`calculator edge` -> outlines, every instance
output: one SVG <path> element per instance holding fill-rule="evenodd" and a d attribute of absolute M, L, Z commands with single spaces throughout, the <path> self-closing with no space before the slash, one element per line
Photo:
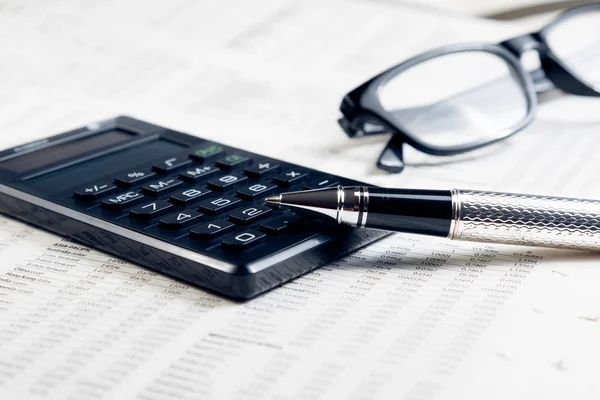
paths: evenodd
<path fill-rule="evenodd" d="M 81 243 L 125 259 L 150 269 L 194 284 L 210 291 L 239 300 L 247 300 L 362 247 L 388 235 L 390 233 L 373 230 L 350 229 L 322 235 L 313 239 L 311 243 L 300 243 L 287 250 L 290 257 L 282 259 L 280 253 L 270 256 L 253 265 L 235 265 L 222 262 L 171 244 L 155 246 L 148 245 L 146 241 L 153 241 L 157 239 L 124 228 L 120 228 L 140 236 L 140 241 L 104 229 L 102 225 L 110 223 L 37 197 L 5 185 L 0 184 L 0 212 L 10 217 L 16 218 Z M 196 259 L 205 257 L 208 261 L 206 264 L 183 256 L 192 252 Z M 172 246 L 176 252 L 170 252 L 159 247 Z"/>

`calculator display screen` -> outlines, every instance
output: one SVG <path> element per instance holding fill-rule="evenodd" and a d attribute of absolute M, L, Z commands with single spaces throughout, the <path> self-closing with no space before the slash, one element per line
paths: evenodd
<path fill-rule="evenodd" d="M 1 167 L 16 173 L 28 171 L 51 164 L 65 158 L 77 156 L 89 152 L 126 141 L 132 138 L 134 134 L 123 130 L 113 130 L 79 139 L 55 145 L 16 157 L 0 163 Z"/>

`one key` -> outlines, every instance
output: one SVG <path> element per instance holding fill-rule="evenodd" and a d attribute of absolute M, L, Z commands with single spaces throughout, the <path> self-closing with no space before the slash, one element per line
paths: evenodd
<path fill-rule="evenodd" d="M 91 200 L 96 198 L 102 195 L 107 194 L 115 190 L 116 186 L 110 183 L 97 183 L 99 184 L 92 185 L 79 189 L 74 192 L 74 196 L 82 200 Z"/>
<path fill-rule="evenodd" d="M 171 191 L 184 182 L 177 179 L 166 179 L 164 180 L 159 180 L 147 185 L 142 188 L 147 194 L 156 195 Z"/>
<path fill-rule="evenodd" d="M 104 199 L 101 203 L 103 207 L 120 209 L 137 203 L 146 197 L 143 194 L 131 191 L 130 192 L 126 192 L 110 198 Z"/>
<path fill-rule="evenodd" d="M 230 219 L 234 222 L 242 224 L 249 224 L 257 220 L 264 218 L 268 216 L 272 213 L 272 210 L 273 209 L 259 206 L 253 206 L 235 212 L 230 215 Z"/>
<path fill-rule="evenodd" d="M 267 183 L 263 184 L 262 183 L 258 183 L 241 189 L 237 191 L 237 195 L 242 198 L 249 200 L 257 199 L 259 196 L 266 195 L 274 190 L 278 188 L 278 186 L 271 184 Z"/>
<path fill-rule="evenodd" d="M 226 238 L 222 241 L 223 245 L 233 250 L 244 250 L 249 248 L 257 244 L 266 236 L 264 233 L 254 230 L 250 229 L 242 232 L 234 236 L 233 235 Z"/>
<path fill-rule="evenodd" d="M 221 197 L 209 200 L 200 204 L 200 210 L 210 214 L 214 214 L 230 209 L 236 205 L 236 204 L 241 202 L 241 200 L 235 197 L 225 195 Z"/>
<path fill-rule="evenodd" d="M 309 189 L 318 189 L 332 186 L 337 185 L 339 184 L 339 180 L 334 178 L 330 178 L 322 177 L 322 178 L 314 180 L 309 182 L 304 185 L 304 188 Z"/>
<path fill-rule="evenodd" d="M 162 200 L 159 200 L 143 205 L 134 208 L 130 210 L 130 217 L 138 219 L 149 219 L 157 217 L 164 214 L 174 207 L 172 204 Z"/>
<path fill-rule="evenodd" d="M 184 211 L 178 212 L 165 217 L 159 221 L 160 227 L 168 229 L 182 229 L 194 223 L 196 223 L 203 214 L 193 210 L 186 210 Z"/>
<path fill-rule="evenodd" d="M 261 225 L 261 229 L 266 232 L 270 234 L 280 234 L 288 230 L 292 226 L 301 222 L 303 220 L 299 216 L 293 213 L 287 213 L 283 215 L 265 222 Z"/>
<path fill-rule="evenodd" d="M 196 181 L 213 175 L 220 171 L 217 167 L 213 166 L 199 166 L 197 167 L 192 167 L 181 172 L 180 175 L 181 179 L 192 183 Z"/>
<path fill-rule="evenodd" d="M 141 170 L 136 170 L 120 175 L 115 178 L 116 183 L 125 186 L 131 186 L 145 181 L 155 176 L 156 174 L 154 171 L 146 169 L 139 169 Z"/>
<path fill-rule="evenodd" d="M 246 176 L 238 174 L 230 174 L 221 177 L 217 179 L 212 180 L 208 182 L 208 186 L 213 189 L 220 191 L 223 191 L 248 179 Z"/>
<path fill-rule="evenodd" d="M 294 169 L 286 171 L 282 174 L 275 176 L 273 180 L 278 184 L 282 185 L 289 186 L 295 183 L 304 180 L 308 176 L 308 172 L 304 170 L 300 169 Z"/>
<path fill-rule="evenodd" d="M 190 154 L 191 157 L 201 161 L 205 161 L 212 158 L 222 155 L 224 153 L 224 149 L 221 145 L 213 144 L 207 144 L 200 147 L 195 148 Z"/>
<path fill-rule="evenodd" d="M 210 240 L 225 233 L 230 231 L 234 228 L 234 224 L 228 221 L 217 219 L 209 223 L 203 224 L 191 230 L 190 233 L 192 237 L 205 240 Z"/>
<path fill-rule="evenodd" d="M 262 161 L 254 164 L 245 168 L 245 173 L 252 176 L 259 177 L 264 175 L 270 172 L 276 171 L 279 167 L 279 165 L 271 161 Z"/>
<path fill-rule="evenodd" d="M 219 167 L 226 168 L 230 168 L 236 165 L 244 164 L 249 162 L 250 158 L 244 155 L 240 154 L 231 154 L 229 155 L 216 161 L 216 163 Z"/>
<path fill-rule="evenodd" d="M 168 173 L 191 163 L 191 160 L 185 155 L 180 155 L 171 157 L 157 163 L 153 165 L 153 169 L 159 172 L 164 173 Z"/>
<path fill-rule="evenodd" d="M 170 196 L 170 201 L 176 204 L 186 206 L 193 203 L 198 201 L 204 198 L 212 192 L 210 190 L 203 188 L 191 188 L 189 189 L 182 190 L 175 193 Z"/>

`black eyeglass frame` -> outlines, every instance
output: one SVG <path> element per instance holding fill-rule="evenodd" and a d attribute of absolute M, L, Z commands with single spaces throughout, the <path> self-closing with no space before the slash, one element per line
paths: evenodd
<path fill-rule="evenodd" d="M 402 149 L 405 143 L 424 153 L 440 156 L 449 156 L 475 150 L 501 141 L 519 132 L 534 120 L 537 104 L 537 94 L 556 88 L 566 93 L 583 96 L 600 97 L 600 92 L 588 85 L 558 57 L 554 54 L 547 43 L 547 35 L 558 24 L 571 17 L 592 11 L 600 11 L 600 3 L 573 8 L 564 12 L 537 32 L 506 40 L 498 44 L 472 43 L 445 46 L 422 53 L 384 71 L 348 93 L 344 98 L 340 106 L 343 117 L 338 122 L 347 135 L 352 138 L 378 134 L 393 133 L 376 166 L 390 172 L 400 173 L 404 168 Z M 436 146 L 424 142 L 388 117 L 389 112 L 384 109 L 379 100 L 378 91 L 388 82 L 399 74 L 416 65 L 437 57 L 462 52 L 487 52 L 502 58 L 507 64 L 522 87 L 526 96 L 527 110 L 525 118 L 519 123 L 505 130 L 492 138 L 455 146 Z M 525 71 L 519 59 L 524 53 L 534 50 L 538 52 L 542 69 L 532 72 Z"/>

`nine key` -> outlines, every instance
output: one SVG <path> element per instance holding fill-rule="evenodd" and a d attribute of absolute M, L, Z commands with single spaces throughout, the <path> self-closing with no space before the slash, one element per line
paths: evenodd
<path fill-rule="evenodd" d="M 230 174 L 221 177 L 217 179 L 212 180 L 208 182 L 208 186 L 216 190 L 223 191 L 227 188 L 238 184 L 248 179 L 246 176 L 238 174 Z"/>

